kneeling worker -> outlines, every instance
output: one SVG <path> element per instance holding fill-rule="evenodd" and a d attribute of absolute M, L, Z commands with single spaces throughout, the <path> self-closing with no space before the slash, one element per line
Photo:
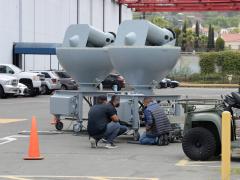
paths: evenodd
<path fill-rule="evenodd" d="M 168 143 L 168 135 L 171 129 L 171 125 L 169 120 L 166 115 L 163 108 L 156 102 L 155 103 L 151 97 L 145 97 L 143 103 L 145 108 L 144 112 L 146 131 L 141 135 L 140 140 L 139 140 L 141 144 L 155 145 L 153 144 L 163 145 L 167 145 Z"/>
<path fill-rule="evenodd" d="M 119 123 L 119 119 L 117 115 L 116 109 L 111 105 L 107 103 L 107 97 L 105 96 L 99 96 L 97 99 L 97 104 L 91 107 L 91 108 L 88 114 L 88 127 L 87 129 L 90 137 L 91 147 L 96 147 L 99 140 L 102 143 L 104 143 L 104 147 L 107 148 L 115 148 L 118 146 L 114 145 L 113 141 L 119 134 L 121 127 Z"/>

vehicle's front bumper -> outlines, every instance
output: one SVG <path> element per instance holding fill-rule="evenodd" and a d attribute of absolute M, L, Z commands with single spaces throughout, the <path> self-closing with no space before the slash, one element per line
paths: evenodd
<path fill-rule="evenodd" d="M 61 84 L 60 83 L 58 84 L 50 84 L 48 88 L 51 90 L 57 90 L 61 89 Z"/>
<path fill-rule="evenodd" d="M 3 88 L 5 93 L 8 94 L 15 94 L 19 93 L 19 88 L 15 86 L 9 85 L 4 85 Z"/>
<path fill-rule="evenodd" d="M 49 90 L 57 90 L 61 89 L 61 83 L 54 84 L 44 81 L 42 81 L 41 83 L 41 87 L 42 86 L 46 85 L 47 86 Z"/>
<path fill-rule="evenodd" d="M 19 95 L 24 96 L 29 95 L 30 94 L 30 90 L 27 88 L 20 88 L 19 91 Z"/>

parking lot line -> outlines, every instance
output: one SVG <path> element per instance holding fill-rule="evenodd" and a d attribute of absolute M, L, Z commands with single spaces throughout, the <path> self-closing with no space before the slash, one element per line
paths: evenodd
<path fill-rule="evenodd" d="M 187 167 L 187 166 L 190 167 L 204 167 L 202 166 L 206 167 L 219 168 L 220 166 L 220 161 L 192 161 L 185 159 L 183 159 L 179 161 L 174 165 L 178 166 Z"/>
<path fill-rule="evenodd" d="M 193 161 L 185 159 L 183 159 L 179 161 L 174 165 L 182 167 L 200 167 L 215 168 L 220 168 L 221 166 L 220 162 L 222 161 Z M 238 168 L 236 169 L 240 168 L 240 167 L 235 165 L 236 166 L 232 166 L 232 168 Z"/>
<path fill-rule="evenodd" d="M 11 135 L 13 136 L 9 136 L 1 138 L 0 139 L 0 145 L 2 145 L 15 141 L 19 138 L 23 138 L 28 137 L 30 136 L 22 135 Z"/>
<path fill-rule="evenodd" d="M 26 121 L 28 119 L 12 119 L 4 118 L 0 118 L 0 124 L 2 124 L 13 123 L 22 121 Z"/>
<path fill-rule="evenodd" d="M 0 178 L 3 178 L 17 180 L 30 180 L 36 178 L 40 178 L 59 179 L 72 179 L 76 178 L 81 179 L 98 180 L 116 180 L 114 179 L 123 180 L 160 180 L 157 178 L 150 178 L 132 177 L 114 177 L 96 176 L 54 176 L 40 175 L 36 176 L 18 175 L 3 175 L 5 176 L 0 176 Z"/>
<path fill-rule="evenodd" d="M 183 159 L 179 161 L 174 165 L 179 166 L 186 166 L 186 165 L 188 162 L 188 160 L 184 159 Z"/>
<path fill-rule="evenodd" d="M 30 180 L 32 179 L 28 179 L 14 176 L 5 176 L 4 178 L 15 180 Z"/>

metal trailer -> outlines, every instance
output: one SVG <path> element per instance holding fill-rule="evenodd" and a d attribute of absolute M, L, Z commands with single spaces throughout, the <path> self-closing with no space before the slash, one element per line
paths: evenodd
<path fill-rule="evenodd" d="M 144 109 L 142 103 L 143 99 L 147 95 L 133 94 L 120 94 L 109 91 L 95 91 L 91 92 L 73 91 L 68 91 L 60 90 L 55 92 L 55 93 L 50 99 L 50 112 L 56 117 L 56 122 L 55 126 L 57 130 L 63 130 L 63 125 L 62 120 L 69 120 L 76 121 L 73 126 L 73 130 L 76 134 L 84 129 L 82 128 L 86 128 L 84 125 L 84 120 L 87 120 L 83 113 L 86 107 L 85 101 L 90 108 L 95 102 L 95 97 L 102 95 L 106 95 L 110 99 L 112 95 L 117 94 L 121 99 L 120 107 L 117 110 L 122 124 L 126 125 L 129 129 L 133 131 L 134 140 L 138 140 L 139 136 L 140 121 L 143 120 L 141 116 Z M 168 96 L 168 95 L 163 96 L 159 95 L 149 95 L 152 97 L 164 108 L 167 115 L 171 116 L 171 115 L 175 116 L 180 115 L 180 106 L 176 103 L 181 97 L 177 95 Z"/>
<path fill-rule="evenodd" d="M 68 116 L 75 118 L 77 123 L 73 127 L 74 132 L 78 132 L 82 129 L 83 115 L 83 100 L 87 101 L 90 106 L 94 101 L 89 104 L 89 99 L 93 100 L 97 95 L 104 94 L 110 97 L 113 93 L 117 93 L 121 98 L 121 104 L 118 110 L 118 114 L 123 121 L 134 131 L 134 137 L 136 140 L 139 136 L 138 132 L 140 123 L 139 109 L 143 97 L 148 96 L 154 96 L 159 101 L 167 100 L 174 102 L 180 98 L 180 96 L 173 96 L 155 95 L 152 90 L 162 78 L 166 76 L 176 63 L 180 54 L 180 48 L 174 46 L 175 42 L 175 34 L 170 30 L 158 27 L 145 20 L 135 20 L 131 21 L 125 21 L 119 26 L 117 35 L 115 40 L 112 34 L 99 31 L 88 25 L 71 25 L 66 32 L 62 46 L 57 49 L 56 53 L 60 63 L 65 70 L 79 83 L 80 91 L 57 91 L 50 99 L 50 111 L 59 121 L 61 117 Z M 129 86 L 133 87 L 133 91 L 121 92 L 101 91 L 97 87 L 113 69 L 114 69 L 124 76 Z M 173 115 L 179 115 L 180 112 L 178 103 L 172 107 Z"/>

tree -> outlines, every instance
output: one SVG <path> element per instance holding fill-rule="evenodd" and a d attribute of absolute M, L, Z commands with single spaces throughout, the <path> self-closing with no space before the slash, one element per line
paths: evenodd
<path fill-rule="evenodd" d="M 176 46 L 179 46 L 180 44 L 179 40 L 180 38 L 179 37 L 181 33 L 181 30 L 179 28 L 175 28 L 174 31 L 176 35 Z"/>
<path fill-rule="evenodd" d="M 196 36 L 199 37 L 200 31 L 199 22 L 197 20 L 196 24 L 195 31 Z"/>
<path fill-rule="evenodd" d="M 208 34 L 208 42 L 207 47 L 210 51 L 211 47 L 211 34 L 212 36 L 211 29 L 211 24 L 209 25 Z"/>
<path fill-rule="evenodd" d="M 225 41 L 220 37 L 218 37 L 216 41 L 216 51 L 223 51 L 225 46 Z"/>
<path fill-rule="evenodd" d="M 186 37 L 187 39 L 187 33 L 186 35 L 187 31 L 187 22 L 185 19 L 182 29 L 182 36 L 181 47 L 182 51 L 186 51 L 187 41 Z"/>
<path fill-rule="evenodd" d="M 214 27 L 213 29 L 210 23 L 208 33 L 208 40 L 207 49 L 210 50 L 214 49 Z"/>
<path fill-rule="evenodd" d="M 187 32 L 187 21 L 185 19 L 184 22 L 182 29 L 182 32 L 185 33 Z"/>
<path fill-rule="evenodd" d="M 199 36 L 200 32 L 199 23 L 197 20 L 195 27 L 195 35 L 194 46 L 195 50 L 198 50 L 199 48 Z"/>
<path fill-rule="evenodd" d="M 201 35 L 199 38 L 200 50 L 202 51 L 206 51 L 207 47 L 208 39 L 208 37 L 204 35 Z"/>
<path fill-rule="evenodd" d="M 186 51 L 189 52 L 193 51 L 194 47 L 194 42 L 195 38 L 194 34 L 192 30 L 187 30 L 186 37 Z"/>
<path fill-rule="evenodd" d="M 212 26 L 211 31 L 211 35 L 212 33 L 211 37 L 211 41 L 212 49 L 216 48 L 215 47 L 215 42 L 214 38 L 215 40 L 214 35 L 214 28 Z"/>

